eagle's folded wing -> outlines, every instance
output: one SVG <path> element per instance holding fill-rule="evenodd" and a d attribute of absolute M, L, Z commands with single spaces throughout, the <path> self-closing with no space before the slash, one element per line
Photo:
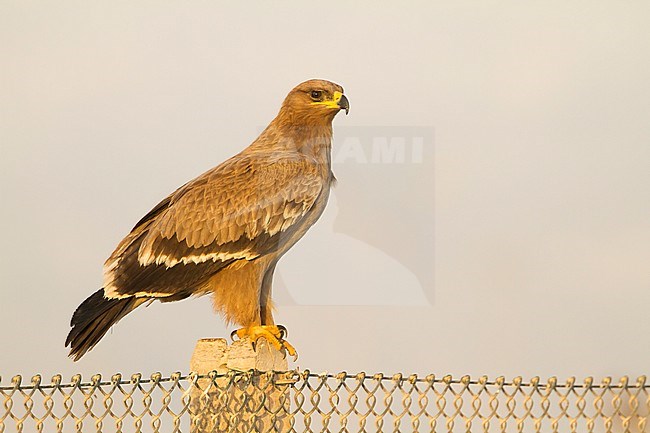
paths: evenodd
<path fill-rule="evenodd" d="M 247 157 L 239 155 L 185 185 L 154 208 L 122 242 L 107 261 L 104 270 L 106 294 L 110 297 L 143 296 L 189 296 L 191 289 L 203 280 L 236 260 L 251 260 L 275 250 L 283 236 L 290 236 L 298 221 L 309 211 L 321 192 L 323 186 L 318 166 L 304 159 L 281 159 L 271 163 L 268 158 Z"/>

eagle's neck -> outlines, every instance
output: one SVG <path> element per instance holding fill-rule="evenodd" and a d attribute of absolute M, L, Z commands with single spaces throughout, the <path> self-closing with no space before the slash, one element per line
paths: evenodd
<path fill-rule="evenodd" d="M 331 163 L 331 146 L 333 133 L 332 128 L 332 118 L 320 119 L 299 116 L 299 114 L 282 110 L 279 114 L 260 135 L 251 146 L 254 150 L 272 152 L 277 151 L 303 155 L 311 159 L 315 159 L 319 164 L 323 164 L 329 174 Z"/>

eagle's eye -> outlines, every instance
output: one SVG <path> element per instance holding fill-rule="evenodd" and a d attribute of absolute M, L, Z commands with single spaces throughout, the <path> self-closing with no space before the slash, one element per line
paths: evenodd
<path fill-rule="evenodd" d="M 320 100 L 322 96 L 322 91 L 318 90 L 313 90 L 310 95 L 313 100 Z"/>

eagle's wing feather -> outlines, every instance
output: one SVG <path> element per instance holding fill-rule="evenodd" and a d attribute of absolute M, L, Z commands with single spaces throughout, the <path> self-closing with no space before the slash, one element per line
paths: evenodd
<path fill-rule="evenodd" d="M 302 158 L 274 159 L 257 155 L 240 154 L 183 186 L 153 209 L 122 242 L 105 265 L 105 284 L 107 296 L 120 297 L 137 295 L 178 296 L 191 290 L 204 279 L 236 260 L 250 260 L 275 250 L 283 236 L 289 236 L 292 228 L 306 215 L 320 194 L 323 186 L 318 166 Z"/>

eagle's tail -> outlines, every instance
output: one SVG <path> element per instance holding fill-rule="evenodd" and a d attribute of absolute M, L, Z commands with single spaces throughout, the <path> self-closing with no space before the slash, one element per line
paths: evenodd
<path fill-rule="evenodd" d="M 120 299 L 109 299 L 104 297 L 104 289 L 102 288 L 83 301 L 75 311 L 70 324 L 72 328 L 67 336 L 65 345 L 71 348 L 69 356 L 76 361 L 95 346 L 114 324 L 147 300 L 146 298 L 140 298 L 132 297 Z"/>

